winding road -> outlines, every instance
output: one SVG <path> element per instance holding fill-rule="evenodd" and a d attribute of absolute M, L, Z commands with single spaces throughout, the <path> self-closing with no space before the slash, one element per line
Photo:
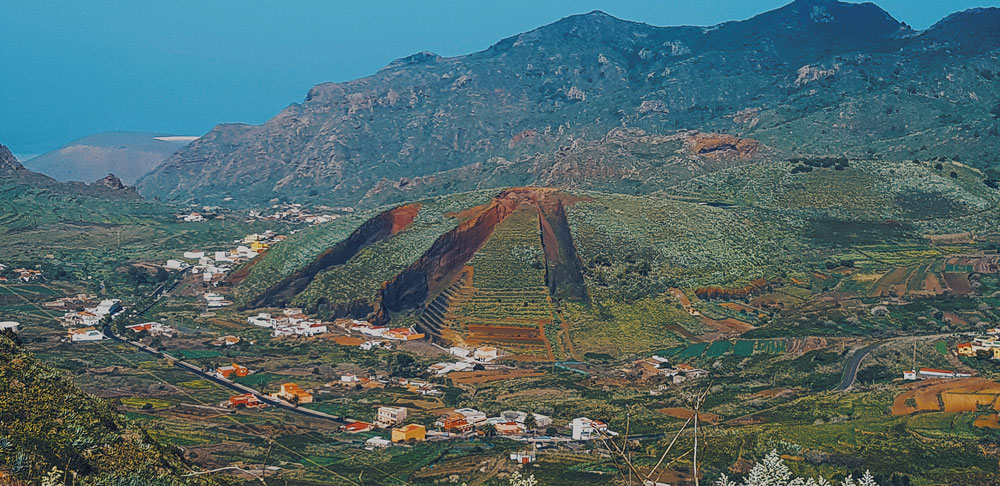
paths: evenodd
<path fill-rule="evenodd" d="M 845 391 L 849 390 L 856 380 L 858 370 L 863 359 L 869 354 L 887 341 L 881 341 L 866 346 L 855 351 L 846 364 L 843 374 L 841 382 L 833 391 Z"/>
<path fill-rule="evenodd" d="M 847 391 L 852 387 L 856 380 L 858 370 L 863 359 L 874 350 L 883 345 L 893 342 L 902 342 L 916 340 L 938 338 L 955 335 L 955 333 L 939 333 L 937 334 L 904 336 L 886 339 L 870 344 L 855 351 L 846 363 L 841 382 L 833 391 Z"/>

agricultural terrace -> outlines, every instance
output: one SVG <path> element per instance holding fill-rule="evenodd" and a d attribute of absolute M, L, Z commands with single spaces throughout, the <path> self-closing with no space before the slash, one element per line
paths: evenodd
<path fill-rule="evenodd" d="M 545 267 L 537 211 L 534 207 L 522 207 L 511 214 L 496 226 L 490 237 L 469 262 L 471 280 L 465 281 L 469 288 L 463 290 L 458 298 L 452 300 L 446 315 L 453 329 L 462 331 L 468 344 L 494 343 L 520 355 L 542 356 L 553 359 L 545 328 L 553 324 L 553 309 L 545 282 Z"/>
<path fill-rule="evenodd" d="M 742 206 L 771 209 L 788 213 L 805 211 L 805 215 L 821 216 L 828 219 L 882 221 L 889 219 L 917 222 L 929 232 L 941 232 L 942 226 L 954 227 L 954 223 L 973 223 L 977 215 L 994 207 L 1000 202 L 1000 194 L 983 184 L 981 173 L 959 164 L 947 163 L 940 171 L 931 163 L 854 160 L 844 169 L 820 168 L 808 172 L 792 173 L 793 163 L 783 162 L 737 166 L 700 177 L 680 184 L 670 189 L 670 193 L 711 201 L 725 202 Z M 949 176 L 952 171 L 956 172 L 956 177 Z"/>

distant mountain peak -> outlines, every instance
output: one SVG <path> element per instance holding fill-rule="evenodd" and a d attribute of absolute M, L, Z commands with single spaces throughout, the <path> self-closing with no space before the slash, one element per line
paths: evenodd
<path fill-rule="evenodd" d="M 108 175 L 101 179 L 95 182 L 96 185 L 100 185 L 114 190 L 121 190 L 127 187 L 122 181 L 122 180 L 113 174 L 109 173 Z"/>
<path fill-rule="evenodd" d="M 25 168 L 5 145 L 0 144 L 0 172 L 24 170 Z"/>

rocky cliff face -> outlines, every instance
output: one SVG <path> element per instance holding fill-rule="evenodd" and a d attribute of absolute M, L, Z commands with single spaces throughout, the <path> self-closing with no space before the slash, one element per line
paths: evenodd
<path fill-rule="evenodd" d="M 5 145 L 0 144 L 0 172 L 23 170 L 23 166 Z"/>
<path fill-rule="evenodd" d="M 951 16 L 927 31 L 916 32 L 873 5 L 821 0 L 800 0 L 750 19 L 708 27 L 659 27 L 621 20 L 599 12 L 579 15 L 503 40 L 484 51 L 450 59 L 423 52 L 393 62 L 372 76 L 343 83 L 324 83 L 311 88 L 303 103 L 293 104 L 261 126 L 222 125 L 177 153 L 137 184 L 144 194 L 169 199 L 211 202 L 231 195 L 245 205 L 280 200 L 368 206 L 469 189 L 531 184 L 635 193 L 651 192 L 672 183 L 732 165 L 797 154 L 907 159 L 957 156 L 977 167 L 991 164 L 1000 141 L 990 110 L 1000 106 L 1000 59 L 997 43 L 988 41 L 1000 28 L 998 9 L 981 9 Z M 735 138 L 736 144 L 721 143 L 691 152 L 685 149 L 687 133 L 694 131 Z"/>

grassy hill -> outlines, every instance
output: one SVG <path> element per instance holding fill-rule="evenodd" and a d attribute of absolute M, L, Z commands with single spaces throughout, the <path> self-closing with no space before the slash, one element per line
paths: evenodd
<path fill-rule="evenodd" d="M 707 321 L 682 312 L 673 292 L 681 288 L 690 294 L 699 288 L 734 289 L 781 285 L 823 268 L 833 254 L 847 254 L 872 245 L 928 246 L 927 236 L 955 233 L 995 234 L 1000 192 L 984 182 L 982 172 L 955 162 L 903 162 L 856 160 L 796 159 L 736 166 L 699 177 L 649 196 L 532 188 L 483 191 L 441 197 L 368 212 L 306 230 L 281 243 L 252 266 L 237 291 L 245 307 L 292 303 L 329 317 L 348 315 L 403 322 L 427 312 L 460 331 L 491 316 L 537 320 L 542 333 L 562 332 L 558 326 L 576 327 L 591 341 L 620 353 L 685 341 L 712 328 L 725 332 L 729 325 L 752 326 L 753 318 L 740 323 L 724 320 L 735 316 L 723 309 Z M 407 208 L 417 213 L 392 232 L 379 230 L 389 215 Z M 615 336 L 639 330 L 652 339 L 611 344 Z M 505 308 L 515 301 L 525 312 Z M 541 288 L 541 300 L 531 296 Z"/>
<path fill-rule="evenodd" d="M 59 480 L 69 484 L 146 484 L 151 485 L 218 484 L 215 480 L 181 477 L 190 470 L 176 450 L 159 444 L 117 412 L 109 401 L 85 394 L 77 388 L 67 376 L 44 365 L 12 339 L 10 334 L 0 336 L 0 457 L 0 482 L 38 480 L 57 468 Z"/>

